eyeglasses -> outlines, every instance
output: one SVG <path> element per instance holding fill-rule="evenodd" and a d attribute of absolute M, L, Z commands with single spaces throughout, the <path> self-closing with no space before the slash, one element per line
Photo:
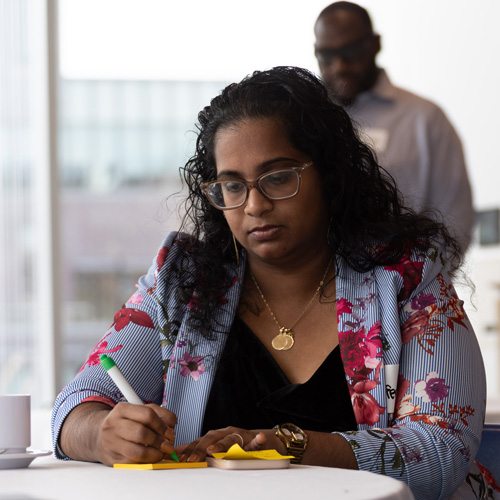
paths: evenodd
<path fill-rule="evenodd" d="M 363 56 L 373 38 L 371 35 L 356 42 L 338 49 L 315 49 L 315 55 L 320 65 L 326 65 L 331 63 L 334 59 L 339 58 L 347 62 L 353 62 Z"/>
<path fill-rule="evenodd" d="M 216 208 L 220 210 L 228 210 L 237 208 L 245 204 L 248 198 L 250 189 L 255 188 L 266 198 L 272 200 L 282 200 L 292 198 L 299 192 L 302 172 L 314 163 L 310 162 L 297 166 L 292 166 L 292 161 L 279 161 L 280 168 L 264 173 L 256 179 L 250 182 L 238 179 L 220 180 L 209 182 L 204 182 L 201 186 L 210 203 Z"/>

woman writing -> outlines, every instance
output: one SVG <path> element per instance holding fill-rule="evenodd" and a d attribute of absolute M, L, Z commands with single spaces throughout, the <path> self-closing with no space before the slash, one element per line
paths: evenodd
<path fill-rule="evenodd" d="M 73 382 L 63 389 L 56 402 L 53 417 L 54 446 L 58 457 L 103 462 L 157 462 L 175 450 L 181 460 L 198 461 L 238 443 L 245 449 L 275 449 L 303 464 L 360 469 L 387 474 L 407 482 L 417 498 L 447 498 L 458 488 L 472 499 L 482 483 L 481 475 L 465 478 L 478 470 L 473 461 L 480 440 L 485 404 L 484 370 L 476 338 L 449 279 L 459 264 L 457 245 L 441 224 L 403 208 L 391 179 L 378 167 L 371 151 L 359 140 L 346 112 L 330 101 L 322 83 L 309 72 L 296 68 L 276 68 L 250 76 L 228 87 L 200 113 L 196 151 L 182 171 L 189 191 L 182 231 L 167 235 L 151 268 Z M 146 406 L 128 405 L 99 363 L 99 354 L 110 353 Z"/>

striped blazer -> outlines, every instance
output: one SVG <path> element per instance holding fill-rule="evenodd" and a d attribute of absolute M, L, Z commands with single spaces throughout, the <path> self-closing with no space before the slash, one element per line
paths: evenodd
<path fill-rule="evenodd" d="M 337 317 L 340 350 L 357 425 L 357 430 L 340 433 L 350 444 L 356 456 L 359 469 L 387 475 L 406 482 L 417 499 L 449 498 L 455 491 L 455 498 L 481 498 L 480 490 L 496 494 L 490 477 L 488 485 L 474 460 L 480 441 L 485 411 L 485 374 L 481 355 L 474 332 L 448 276 L 444 250 L 437 245 L 426 253 L 410 252 L 396 265 L 376 268 L 366 273 L 356 272 L 341 259 L 337 259 L 336 293 Z M 211 327 L 214 339 L 208 340 L 193 328 L 192 314 L 197 306 L 196 295 L 180 300 L 177 293 L 178 279 L 174 271 L 182 259 L 189 259 L 183 235 L 173 232 L 166 237 L 147 275 L 140 278 L 136 291 L 116 315 L 113 324 L 92 352 L 75 379 L 62 390 L 55 403 L 52 419 L 55 456 L 67 459 L 57 445 L 59 432 L 65 417 L 74 407 L 84 401 L 102 401 L 112 406 L 124 398 L 100 365 L 99 355 L 106 353 L 112 357 L 143 401 L 162 404 L 177 415 L 176 446 L 200 437 L 206 405 L 219 360 L 236 313 L 246 262 L 244 253 L 239 267 L 234 266 L 234 284 L 219 298 Z"/>

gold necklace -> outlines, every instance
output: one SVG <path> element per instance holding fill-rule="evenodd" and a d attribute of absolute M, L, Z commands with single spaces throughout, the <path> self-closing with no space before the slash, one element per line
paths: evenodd
<path fill-rule="evenodd" d="M 291 328 L 281 327 L 275 315 L 271 309 L 260 288 L 251 270 L 250 272 L 251 277 L 263 301 L 275 322 L 279 328 L 279 334 L 272 339 L 272 347 L 276 350 L 288 350 L 292 348 L 294 344 L 294 334 L 293 329 L 306 312 L 310 307 L 324 284 L 327 275 L 333 260 L 333 255 L 313 296 L 309 302 L 292 325 Z"/>

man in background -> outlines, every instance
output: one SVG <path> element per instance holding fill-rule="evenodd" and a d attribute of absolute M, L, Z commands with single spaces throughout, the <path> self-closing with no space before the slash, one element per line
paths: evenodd
<path fill-rule="evenodd" d="M 385 71 L 376 65 L 376 57 L 381 48 L 380 36 L 374 32 L 369 14 L 365 9 L 354 3 L 341 1 L 330 5 L 321 12 L 315 24 L 315 53 L 322 77 L 332 93 L 333 98 L 340 102 L 358 125 L 366 141 L 374 147 L 380 163 L 394 178 L 405 199 L 406 204 L 418 212 L 432 210 L 435 217 L 443 220 L 454 236 L 458 239 L 464 254 L 470 242 L 474 216 L 470 183 L 467 174 L 461 142 L 454 129 L 441 109 L 432 102 L 392 85 Z"/>

